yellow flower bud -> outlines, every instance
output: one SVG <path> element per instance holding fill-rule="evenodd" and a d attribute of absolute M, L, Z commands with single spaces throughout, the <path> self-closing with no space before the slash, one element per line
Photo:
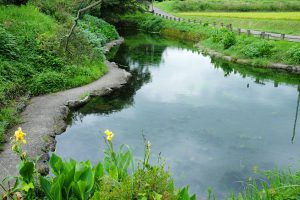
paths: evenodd
<path fill-rule="evenodd" d="M 11 147 L 12 151 L 16 152 L 17 150 L 17 145 L 13 144 L 15 145 L 12 145 L 12 149 Z"/>

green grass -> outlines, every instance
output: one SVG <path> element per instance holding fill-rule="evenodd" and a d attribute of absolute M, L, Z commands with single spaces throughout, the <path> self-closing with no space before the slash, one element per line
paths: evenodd
<path fill-rule="evenodd" d="M 300 1 L 295 1 L 291 0 L 285 1 L 271 1 L 261 0 L 263 1 L 251 0 L 246 1 L 238 0 L 230 1 L 230 5 L 228 0 L 217 0 L 219 1 L 212 0 L 203 2 L 202 0 L 197 1 L 187 0 L 185 1 L 166 1 L 154 4 L 158 7 L 178 17 L 195 20 L 200 20 L 212 24 L 215 22 L 219 24 L 223 23 L 225 24 L 232 24 L 236 28 L 265 31 L 278 33 L 282 33 L 294 35 L 300 35 L 300 12 L 294 12 L 300 10 Z M 240 12 L 244 10 L 234 9 L 242 5 L 253 6 L 253 8 L 246 12 Z M 196 9 L 192 6 L 201 6 L 202 4 L 211 5 L 211 9 Z M 272 9 L 264 9 L 260 4 L 276 8 L 281 6 L 282 9 L 270 10 Z M 284 5 L 295 5 L 295 10 L 289 9 L 283 9 Z M 183 3 L 186 6 L 179 9 Z M 219 8 L 215 7 L 213 6 L 218 6 Z M 293 12 L 287 12 L 292 10 Z"/>
<path fill-rule="evenodd" d="M 299 199 L 300 193 L 300 187 L 299 183 L 300 179 L 300 171 L 294 172 L 287 170 L 270 170 L 272 171 L 258 172 L 260 178 L 255 179 L 250 177 L 248 182 L 245 183 L 245 188 L 241 193 L 237 194 L 231 194 L 228 200 L 286 200 Z M 263 176 L 260 175 L 263 174 Z"/>
<path fill-rule="evenodd" d="M 273 1 L 267 0 L 182 0 L 184 1 L 176 0 L 169 0 L 157 3 L 156 1 L 155 5 L 167 11 L 172 12 L 172 11 L 179 12 L 203 11 L 223 11 L 227 12 L 238 11 L 246 12 L 253 11 L 300 11 L 300 2 L 297 0 L 271 0 Z"/>
<path fill-rule="evenodd" d="M 225 25 L 232 24 L 236 28 L 265 31 L 277 33 L 282 33 L 294 35 L 300 35 L 300 12 L 289 12 L 285 13 L 283 12 L 277 13 L 273 12 L 269 13 L 263 12 L 264 13 L 250 12 L 235 12 L 231 13 L 217 12 L 188 12 L 186 13 L 172 13 L 175 15 L 182 18 L 196 20 L 200 20 L 212 24 L 215 22 L 219 24 L 224 23 Z"/>
<path fill-rule="evenodd" d="M 40 12 L 38 8 L 31 4 L 19 7 L 15 6 L 0 6 L 0 143 L 4 142 L 4 132 L 16 122 L 17 114 L 15 107 L 17 101 L 25 94 L 37 95 L 55 92 L 87 84 L 99 78 L 108 71 L 104 63 L 105 56 L 103 55 L 102 48 L 105 43 L 119 37 L 114 27 L 100 19 L 86 15 L 80 22 L 70 41 L 69 49 L 70 53 L 64 51 L 64 38 L 70 27 L 69 22 L 59 20 L 53 16 L 46 15 Z M 64 19 L 72 19 L 71 13 Z"/>

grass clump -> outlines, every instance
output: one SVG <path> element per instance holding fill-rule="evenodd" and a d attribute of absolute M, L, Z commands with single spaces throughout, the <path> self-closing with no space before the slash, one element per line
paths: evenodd
<path fill-rule="evenodd" d="M 53 1 L 40 1 L 36 2 L 32 1 L 30 4 L 21 6 L 8 5 L 10 6 L 0 5 L 0 111 L 0 117 L 1 121 L 0 128 L 0 143 L 4 141 L 4 133 L 14 122 L 16 110 L 8 113 L 4 112 L 7 108 L 14 108 L 19 98 L 26 94 L 37 95 L 60 91 L 66 89 L 86 84 L 99 78 L 107 71 L 104 61 L 105 57 L 102 50 L 104 44 L 119 37 L 115 28 L 111 25 L 100 19 L 91 16 L 85 15 L 79 26 L 75 30 L 75 34 L 71 37 L 69 45 L 69 54 L 64 51 L 64 37 L 69 30 L 72 17 L 71 8 L 75 8 L 78 2 L 70 1 L 63 2 Z M 58 7 L 62 5 L 63 13 L 67 16 L 66 20 L 58 20 L 54 14 L 59 12 L 51 12 L 50 7 L 44 6 L 49 3 L 54 4 Z M 39 11 L 44 11 L 47 15 Z"/>
<path fill-rule="evenodd" d="M 258 179 L 249 178 L 248 182 L 245 183 L 245 187 L 241 193 L 237 194 L 231 194 L 228 198 L 228 200 L 272 200 L 299 199 L 300 191 L 299 183 L 300 179 L 300 175 L 299 171 L 297 172 L 293 172 L 289 170 L 271 170 L 263 172 L 260 172 L 262 179 L 258 180 Z"/>

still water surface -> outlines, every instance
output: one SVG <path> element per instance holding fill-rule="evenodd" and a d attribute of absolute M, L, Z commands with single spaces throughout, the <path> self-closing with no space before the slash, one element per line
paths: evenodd
<path fill-rule="evenodd" d="M 293 145 L 291 141 L 295 120 L 297 101 L 299 97 L 298 86 L 300 82 L 299 78 L 270 70 L 247 68 L 217 61 L 194 50 L 188 46 L 176 42 L 140 34 L 133 36 L 128 36 L 125 43 L 115 52 L 114 61 L 126 67 L 134 75 L 128 85 L 108 96 L 93 99 L 83 107 L 71 114 L 68 127 L 65 133 L 57 137 L 57 153 L 65 158 L 74 158 L 78 160 L 92 160 L 94 164 L 103 157 L 104 142 L 103 135 L 104 130 L 109 129 L 116 133 L 113 141 L 117 144 L 126 143 L 132 147 L 137 159 L 141 159 L 143 155 L 143 134 L 151 141 L 154 157 L 160 152 L 165 157 L 178 186 L 190 185 L 190 190 L 198 195 L 198 199 L 202 199 L 206 194 L 207 189 L 210 185 L 221 199 L 231 191 L 239 191 L 247 177 L 253 175 L 253 167 L 257 167 L 262 170 L 287 167 L 297 167 L 300 156 L 300 136 L 296 134 Z"/>

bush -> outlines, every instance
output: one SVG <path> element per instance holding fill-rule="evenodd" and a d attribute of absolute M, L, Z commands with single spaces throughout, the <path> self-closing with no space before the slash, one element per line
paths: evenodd
<path fill-rule="evenodd" d="M 47 93 L 56 92 L 65 88 L 66 84 L 66 79 L 63 74 L 51 71 L 47 71 L 49 72 L 43 72 L 33 77 L 33 79 L 30 85 L 30 91 L 31 91 L 33 95 L 38 95 Z"/>
<path fill-rule="evenodd" d="M 225 34 L 222 41 L 224 48 L 225 49 L 227 49 L 234 45 L 236 42 L 236 36 L 233 32 L 229 31 L 226 33 Z"/>
<path fill-rule="evenodd" d="M 213 29 L 211 37 L 213 42 L 216 43 L 222 43 L 224 49 L 227 49 L 234 45 L 236 42 L 236 35 L 232 32 L 226 29 L 222 28 L 223 29 Z"/>
<path fill-rule="evenodd" d="M 259 41 L 256 41 L 253 43 L 246 45 L 242 52 L 245 56 L 252 58 L 267 57 L 271 55 L 272 54 L 274 45 L 273 46 L 270 42 L 263 40 Z"/>
<path fill-rule="evenodd" d="M 287 57 L 288 57 L 290 61 L 296 64 L 300 64 L 300 48 L 295 46 L 290 49 L 289 50 L 287 53 Z"/>
<path fill-rule="evenodd" d="M 12 34 L 11 34 L 2 27 L 0 23 L 0 55 L 1 55 L 7 58 L 12 59 L 17 57 L 18 53 L 17 44 L 16 40 Z"/>
<path fill-rule="evenodd" d="M 115 27 L 114 27 L 103 20 L 89 15 L 85 15 L 82 21 L 79 22 L 79 26 L 83 34 L 87 39 L 88 40 L 90 45 L 98 52 L 102 52 L 102 47 L 108 42 L 117 39 L 119 36 L 118 32 L 116 31 Z"/>

